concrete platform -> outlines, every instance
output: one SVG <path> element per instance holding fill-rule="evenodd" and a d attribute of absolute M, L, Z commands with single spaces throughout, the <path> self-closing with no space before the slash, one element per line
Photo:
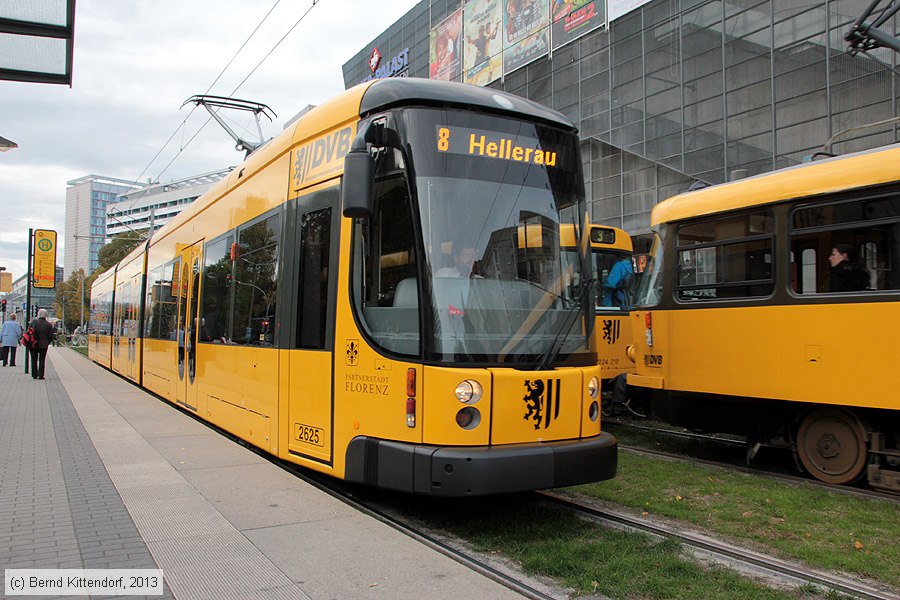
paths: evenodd
<path fill-rule="evenodd" d="M 387 599 L 516 598 L 520 596 L 310 486 L 280 468 L 70 350 L 51 347 L 45 380 L 33 380 L 19 367 L 0 368 L 0 558 L 1 568 L 161 568 L 167 583 L 162 597 L 184 599 L 268 598 L 329 599 L 380 598 Z"/>

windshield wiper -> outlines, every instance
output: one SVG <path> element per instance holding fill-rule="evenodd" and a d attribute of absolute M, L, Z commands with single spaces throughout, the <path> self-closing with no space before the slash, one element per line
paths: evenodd
<path fill-rule="evenodd" d="M 547 294 L 552 297 L 556 300 L 560 300 L 562 304 L 562 308 L 568 308 L 568 304 L 573 301 L 551 290 L 536 282 L 526 279 L 517 278 L 516 281 L 524 281 L 529 284 L 543 291 Z"/>
<path fill-rule="evenodd" d="M 564 316 L 562 324 L 554 337 L 553 341 L 548 348 L 535 368 L 535 370 L 544 370 L 549 367 L 558 356 L 566 342 L 571 330 L 574 320 L 582 309 L 586 300 L 591 297 L 593 289 L 597 282 L 597 278 L 589 278 L 586 283 L 579 298 L 572 307 L 568 309 L 568 313 Z"/>

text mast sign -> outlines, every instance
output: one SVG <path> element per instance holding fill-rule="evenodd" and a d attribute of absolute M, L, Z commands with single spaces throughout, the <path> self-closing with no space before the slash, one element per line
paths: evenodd
<path fill-rule="evenodd" d="M 55 288 L 57 236 L 56 231 L 39 229 L 34 231 L 33 287 L 38 288 Z"/>

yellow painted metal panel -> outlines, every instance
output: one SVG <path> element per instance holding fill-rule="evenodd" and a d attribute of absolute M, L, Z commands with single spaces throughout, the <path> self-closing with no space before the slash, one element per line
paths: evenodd
<path fill-rule="evenodd" d="M 652 389 L 664 389 L 664 380 L 662 377 L 633 374 L 627 374 L 627 380 L 629 385 Z"/>
<path fill-rule="evenodd" d="M 420 385 L 424 392 L 420 402 L 425 411 L 420 411 L 423 421 L 425 443 L 439 445 L 486 445 L 490 443 L 492 404 L 492 381 L 491 372 L 486 369 L 476 369 L 425 367 L 424 372 L 425 387 Z M 470 405 L 461 403 L 455 395 L 455 389 L 463 380 L 475 380 L 482 386 L 483 392 L 482 400 Z M 480 412 L 481 421 L 477 426 L 469 430 L 461 428 L 456 421 L 457 413 L 468 406 L 476 409 Z"/>
<path fill-rule="evenodd" d="M 175 341 L 151 339 L 143 339 L 143 378 L 144 386 L 148 389 L 172 402 L 175 402 L 174 389 L 174 383 L 177 379 L 176 365 L 177 359 L 177 345 Z"/>
<path fill-rule="evenodd" d="M 288 373 L 282 380 L 287 386 L 289 398 L 289 417 L 286 435 L 288 450 L 323 461 L 330 461 L 332 449 L 332 353 L 325 351 L 292 350 L 285 352 L 288 356 Z"/>
<path fill-rule="evenodd" d="M 637 370 L 642 375 L 664 377 L 665 389 L 840 405 L 900 409 L 900 393 L 883 375 L 892 372 L 900 361 L 900 346 L 885 342 L 886 324 L 900 320 L 900 306 L 896 303 L 845 303 L 836 304 L 703 309 L 672 311 L 652 311 L 654 347 L 649 349 L 644 342 L 637 345 Z"/>
<path fill-rule="evenodd" d="M 274 424 L 278 418 L 279 351 L 272 348 L 203 343 L 198 346 L 196 356 L 196 377 L 198 413 L 212 422 L 237 434 L 270 452 L 276 452 Z M 263 416 L 267 419 L 265 426 L 251 413 Z M 253 441 L 247 438 L 251 429 L 255 432 Z M 245 412 L 235 413 L 230 407 L 236 407 Z M 234 415 L 240 415 L 236 422 Z M 260 434 L 264 427 L 266 434 Z"/>
<path fill-rule="evenodd" d="M 628 345 L 632 343 L 631 322 L 627 314 L 619 313 L 597 313 L 595 323 L 594 334 L 599 364 L 601 368 L 602 379 L 607 380 L 619 375 L 632 372 L 634 365 L 628 358 L 626 353 Z"/>
<path fill-rule="evenodd" d="M 580 437 L 582 422 L 583 394 L 587 384 L 582 381 L 582 372 L 578 369 L 570 369 L 550 371 L 523 371 L 512 369 L 490 369 L 493 383 L 491 443 L 498 444 L 569 439 Z"/>
<path fill-rule="evenodd" d="M 107 335 L 88 335 L 88 346 L 89 358 L 95 362 L 107 368 L 111 368 L 111 359 L 112 337 Z"/>

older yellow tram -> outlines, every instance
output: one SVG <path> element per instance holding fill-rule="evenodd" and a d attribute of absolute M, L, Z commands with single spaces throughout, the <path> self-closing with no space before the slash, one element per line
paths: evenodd
<path fill-rule="evenodd" d="M 635 344 L 636 373 L 628 376 L 629 384 L 651 391 L 654 416 L 689 428 L 746 435 L 754 443 L 782 437 L 790 443 L 804 468 L 819 480 L 844 485 L 866 476 L 871 485 L 900 491 L 900 450 L 897 443 L 900 394 L 891 374 L 900 360 L 900 352 L 891 332 L 900 314 L 900 145 L 821 161 L 679 195 L 658 204 L 651 214 L 655 240 L 631 318 Z"/>
<path fill-rule="evenodd" d="M 626 232 L 618 228 L 593 224 L 589 230 L 593 276 L 598 281 L 595 311 L 596 319 L 595 334 L 602 379 L 606 390 L 605 383 L 633 371 L 633 363 L 628 359 L 626 350 L 631 341 L 631 323 L 628 317 L 633 299 L 633 291 L 636 281 L 634 274 L 632 239 Z"/>
<path fill-rule="evenodd" d="M 616 440 L 600 428 L 600 373 L 592 339 L 593 287 L 585 244 L 579 261 L 564 261 L 560 249 L 560 231 L 586 232 L 586 207 L 576 128 L 562 115 L 516 96 L 472 86 L 424 80 L 380 80 L 355 87 L 304 115 L 297 123 L 250 155 L 245 162 L 97 281 L 92 290 L 90 357 L 164 398 L 280 458 L 350 481 L 421 494 L 464 496 L 563 486 L 610 478 L 616 471 Z M 516 262 L 518 230 L 525 225 L 541 226 L 543 261 L 533 268 Z M 576 269 L 576 277 L 563 277 L 565 269 Z"/>

